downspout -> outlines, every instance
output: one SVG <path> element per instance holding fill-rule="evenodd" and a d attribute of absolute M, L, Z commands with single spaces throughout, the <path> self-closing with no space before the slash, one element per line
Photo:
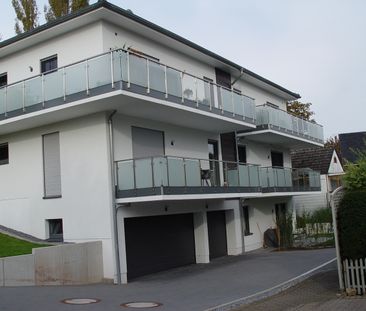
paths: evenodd
<path fill-rule="evenodd" d="M 115 175 L 114 152 L 114 148 L 113 125 L 113 117 L 117 111 L 115 110 L 108 116 L 109 138 L 110 167 L 111 173 L 112 197 L 112 202 L 111 206 L 112 210 L 112 214 L 113 228 L 114 236 L 115 260 L 116 264 L 117 284 L 120 285 L 121 283 L 121 275 L 120 264 L 119 245 L 118 234 L 117 213 L 118 209 L 116 203 Z"/>
<path fill-rule="evenodd" d="M 233 79 L 235 80 L 231 83 L 231 87 L 233 87 L 236 82 L 241 79 L 241 78 L 244 74 L 244 69 L 242 68 L 241 67 L 240 74 L 236 79 Z"/>

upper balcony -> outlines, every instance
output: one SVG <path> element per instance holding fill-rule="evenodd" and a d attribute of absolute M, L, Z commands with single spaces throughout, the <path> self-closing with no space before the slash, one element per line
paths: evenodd
<path fill-rule="evenodd" d="M 124 202 L 141 201 L 160 199 L 189 199 L 196 198 L 200 199 L 221 198 L 254 197 L 268 196 L 287 193 L 311 191 L 320 191 L 320 173 L 307 169 L 298 169 L 274 167 L 261 167 L 257 165 L 233 162 L 204 159 L 185 158 L 169 156 L 157 156 L 157 157 L 130 159 L 116 162 L 117 180 L 116 195 L 120 203 Z"/>
<path fill-rule="evenodd" d="M 119 49 L 71 64 L 53 71 L 43 74 L 0 88 L 0 134 L 16 129 L 24 129 L 24 124 L 38 126 L 50 122 L 49 113 L 52 113 L 52 122 L 100 111 L 115 110 L 121 113 L 137 117 L 152 119 L 157 121 L 168 122 L 183 126 L 216 132 L 220 132 L 255 128 L 255 120 L 256 116 L 254 99 L 238 93 L 174 68 L 138 54 Z M 27 118 L 34 121 L 23 122 L 12 128 L 11 124 Z"/>
<path fill-rule="evenodd" d="M 249 130 L 239 134 L 238 137 L 245 137 L 249 139 L 281 146 L 288 148 L 298 148 L 311 147 L 315 145 L 323 147 L 324 141 L 323 127 L 316 123 L 311 122 L 295 116 L 285 111 L 266 105 L 256 107 L 256 121 L 257 129 L 254 131 Z"/>

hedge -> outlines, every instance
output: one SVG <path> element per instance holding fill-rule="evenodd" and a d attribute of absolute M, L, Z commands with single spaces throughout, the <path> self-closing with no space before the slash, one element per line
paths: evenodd
<path fill-rule="evenodd" d="M 353 259 L 366 258 L 366 191 L 353 191 L 351 192 L 346 192 L 342 200 L 341 200 L 337 215 L 338 228 L 341 256 L 343 258 Z"/>

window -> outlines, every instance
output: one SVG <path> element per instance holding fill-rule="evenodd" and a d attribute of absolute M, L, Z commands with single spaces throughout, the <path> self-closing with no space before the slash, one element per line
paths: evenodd
<path fill-rule="evenodd" d="M 48 238 L 47 240 L 51 242 L 63 242 L 63 223 L 62 219 L 49 219 L 48 221 L 47 219 L 49 234 L 48 233 Z"/>
<path fill-rule="evenodd" d="M 337 163 L 337 159 L 338 158 L 334 157 L 333 162 L 336 163 Z"/>
<path fill-rule="evenodd" d="M 4 144 L 0 144 L 0 165 L 8 164 L 9 162 L 9 154 L 8 143 L 2 143 Z"/>
<path fill-rule="evenodd" d="M 0 87 L 6 86 L 8 84 L 7 73 L 4 73 L 0 74 Z"/>
<path fill-rule="evenodd" d="M 249 206 L 243 206 L 243 210 L 244 226 L 244 235 L 247 236 L 254 234 L 250 232 L 249 215 Z"/>
<path fill-rule="evenodd" d="M 56 70 L 58 66 L 57 55 L 55 55 L 41 60 L 41 73 L 47 73 Z"/>
<path fill-rule="evenodd" d="M 59 133 L 57 132 L 55 133 L 43 135 L 43 151 L 44 173 L 44 198 L 57 198 L 61 197 L 61 177 L 60 158 L 60 154 Z"/>
<path fill-rule="evenodd" d="M 244 145 L 240 145 L 239 143 L 238 148 L 238 154 L 239 162 L 242 163 L 247 163 L 246 148 L 246 146 Z"/>
<path fill-rule="evenodd" d="M 281 152 L 271 151 L 271 152 L 272 167 L 282 167 L 284 166 L 283 153 Z"/>

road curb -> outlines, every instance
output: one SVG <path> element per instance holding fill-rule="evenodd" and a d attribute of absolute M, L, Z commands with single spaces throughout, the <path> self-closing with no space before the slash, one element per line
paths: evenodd
<path fill-rule="evenodd" d="M 298 284 L 315 274 L 321 269 L 333 262 L 337 260 L 334 258 L 302 274 L 289 280 L 270 288 L 256 293 L 242 298 L 237 299 L 233 301 L 223 304 L 206 309 L 203 311 L 225 311 L 234 309 L 269 297 L 277 294 L 288 289 L 289 288 Z"/>

